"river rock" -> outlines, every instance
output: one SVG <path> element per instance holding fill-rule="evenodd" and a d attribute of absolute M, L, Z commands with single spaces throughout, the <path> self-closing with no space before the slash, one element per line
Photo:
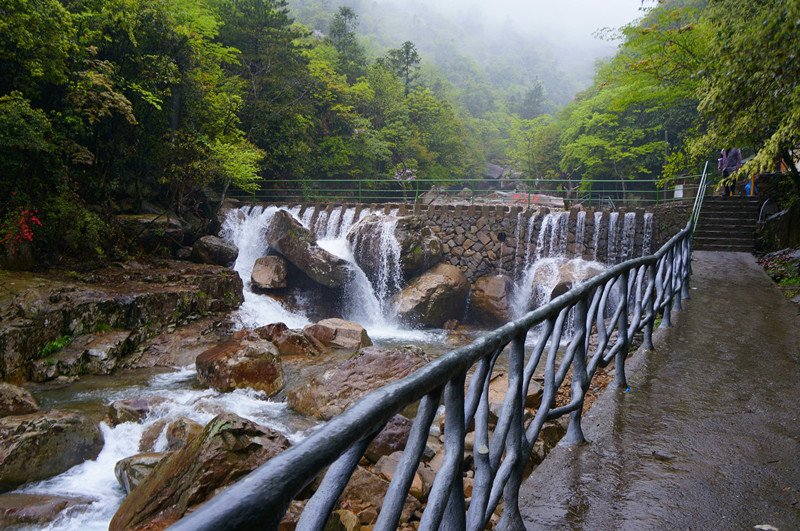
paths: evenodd
<path fill-rule="evenodd" d="M 480 323 L 489 326 L 498 326 L 511 321 L 513 317 L 510 302 L 515 283 L 506 275 L 492 275 L 478 278 L 473 285 L 470 296 L 470 307 L 476 318 Z"/>
<path fill-rule="evenodd" d="M 414 345 L 393 349 L 383 349 L 376 347 L 367 347 L 359 350 L 349 359 L 334 369 L 330 370 L 299 387 L 288 391 L 287 400 L 290 407 L 299 412 L 323 420 L 327 420 L 339 414 L 364 395 L 387 384 L 404 377 L 425 364 L 427 360 L 423 351 Z"/>
<path fill-rule="evenodd" d="M 178 450 L 188 444 L 203 432 L 203 425 L 185 417 L 182 417 L 166 424 L 166 431 L 167 447 L 169 451 L 173 451 Z"/>
<path fill-rule="evenodd" d="M 280 356 L 275 346 L 268 341 L 238 340 L 234 339 L 215 346 L 196 357 L 196 367 L 200 383 L 222 392 L 229 392 L 239 388 L 251 388 L 258 391 L 263 391 L 271 397 L 284 387 L 284 376 Z"/>
<path fill-rule="evenodd" d="M 18 526 L 33 526 L 42 527 L 56 519 L 62 511 L 72 508 L 74 512 L 80 506 L 88 506 L 95 501 L 89 498 L 39 494 L 33 494 L 12 492 L 0 495 L 0 528 L 6 529 Z"/>
<path fill-rule="evenodd" d="M 303 331 L 308 335 L 323 345 L 330 348 L 355 349 L 373 345 L 371 340 L 362 326 L 356 323 L 337 318 L 332 318 L 323 320 L 315 324 L 308 325 L 304 327 Z"/>
<path fill-rule="evenodd" d="M 207 235 L 200 238 L 194 243 L 190 257 L 191 260 L 197 263 L 216 265 L 227 267 L 232 267 L 238 256 L 238 249 L 234 244 L 216 236 L 211 235 Z"/>
<path fill-rule="evenodd" d="M 94 459 L 103 447 L 103 436 L 96 422 L 78 412 L 63 410 L 56 410 L 48 412 L 5 417 L 0 419 L 0 492 L 11 490 L 26 482 L 45 479 L 61 473 L 75 465 L 89 459 Z"/>
<path fill-rule="evenodd" d="M 403 290 L 391 298 L 392 308 L 399 319 L 410 324 L 434 327 L 441 327 L 447 320 L 462 317 L 469 289 L 469 284 L 465 276 L 457 267 L 447 264 L 440 264 L 411 281 Z"/>
<path fill-rule="evenodd" d="M 159 463 L 172 453 L 166 452 L 150 452 L 138 454 L 124 458 L 116 463 L 114 471 L 116 477 L 121 486 L 125 489 L 126 493 L 130 493 L 141 481 L 152 473 L 158 463 Z"/>
<path fill-rule="evenodd" d="M 442 247 L 440 241 L 418 216 L 399 217 L 370 215 L 359 221 L 348 233 L 347 238 L 351 244 L 355 261 L 371 280 L 379 279 L 385 266 L 384 260 L 384 249 L 395 247 L 400 270 L 404 278 L 408 279 L 421 273 L 441 262 L 442 258 Z M 387 237 L 393 240 L 384 242 Z M 391 230 L 387 232 L 387 225 Z"/>
<path fill-rule="evenodd" d="M 331 254 L 317 245 L 315 235 L 295 220 L 291 214 L 283 210 L 279 210 L 275 214 L 265 233 L 267 242 L 271 248 L 277 251 L 314 281 L 329 288 L 338 288 L 342 286 L 351 278 L 352 272 L 351 267 L 348 262 Z"/>
<path fill-rule="evenodd" d="M 38 406 L 32 395 L 25 389 L 4 382 L 0 382 L 0 417 L 12 415 L 21 415 L 38 411 Z"/>
<path fill-rule="evenodd" d="M 107 421 L 112 427 L 125 422 L 133 422 L 138 423 L 144 420 L 154 409 L 168 401 L 165 397 L 151 396 L 149 397 L 140 397 L 115 401 L 110 404 L 107 413 Z"/>
<path fill-rule="evenodd" d="M 354 501 L 360 505 L 365 506 L 370 505 L 380 512 L 384 498 L 389 486 L 389 482 L 358 465 L 349 481 L 342 493 L 339 499 Z M 401 521 L 407 522 L 415 512 L 422 508 L 421 503 L 411 495 L 407 495 L 406 500 L 401 515 Z"/>
<path fill-rule="evenodd" d="M 313 356 L 321 354 L 325 351 L 325 347 L 318 341 L 301 330 L 290 329 L 283 323 L 273 323 L 253 330 L 260 338 L 271 342 L 282 356 L 287 356 L 308 355 Z"/>
<path fill-rule="evenodd" d="M 375 462 L 382 457 L 404 449 L 408 439 L 412 424 L 412 421 L 405 417 L 398 414 L 391 418 L 387 424 L 371 442 L 364 454 L 370 461 Z"/>
<path fill-rule="evenodd" d="M 211 420 L 200 435 L 188 445 L 158 463 L 153 471 L 126 497 L 109 525 L 111 531 L 134 528 L 146 524 L 155 524 L 177 520 L 185 514 L 187 510 L 200 504 L 212 497 L 221 488 L 229 485 L 290 446 L 289 441 L 277 431 L 259 425 L 230 413 L 224 413 Z"/>
<path fill-rule="evenodd" d="M 388 455 L 382 456 L 374 466 L 373 472 L 391 483 L 393 476 L 403 454 L 401 450 Z M 425 484 L 420 474 L 416 471 L 408 494 L 421 501 L 425 501 L 430 490 L 430 484 Z M 428 468 L 423 464 L 419 464 L 419 468 Z"/>
<path fill-rule="evenodd" d="M 257 290 L 267 290 L 285 288 L 287 285 L 286 279 L 288 270 L 286 261 L 282 256 L 273 255 L 257 259 L 253 267 L 251 278 L 251 286 Z"/>

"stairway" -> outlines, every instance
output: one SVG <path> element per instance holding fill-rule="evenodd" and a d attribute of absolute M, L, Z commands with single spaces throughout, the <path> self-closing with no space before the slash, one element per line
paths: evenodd
<path fill-rule="evenodd" d="M 694 236 L 693 248 L 697 250 L 743 252 L 754 252 L 755 233 L 758 217 L 760 202 L 758 198 L 742 197 L 715 197 L 705 197 Z"/>

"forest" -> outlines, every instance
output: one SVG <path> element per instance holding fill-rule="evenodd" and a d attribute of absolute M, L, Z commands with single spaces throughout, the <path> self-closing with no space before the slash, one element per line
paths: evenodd
<path fill-rule="evenodd" d="M 566 57 L 559 60 L 540 43 L 506 28 L 500 41 L 477 21 L 452 21 L 417 1 L 413 18 L 401 2 L 297 0 L 4 0 L 0 6 L 0 249 L 12 253 L 22 244 L 34 245 L 38 256 L 105 256 L 114 252 L 113 216 L 156 207 L 183 217 L 209 218 L 224 196 L 297 186 L 309 200 L 323 195 L 327 186 L 354 197 L 360 186 L 405 192 L 416 182 L 456 187 L 482 176 L 487 161 L 515 170 L 521 180 L 542 189 L 579 188 L 585 193 L 624 194 L 637 180 L 668 189 L 676 176 L 698 174 L 707 159 L 715 162 L 721 147 L 738 146 L 750 158 L 742 172 L 772 171 L 783 163 L 790 198 L 797 196 L 800 184 L 792 153 L 800 142 L 800 63 L 796 57 L 800 33 L 800 3 L 796 0 L 666 0 L 645 3 L 640 20 L 606 35 L 620 43 L 614 56 L 595 64 L 593 78 Z"/>

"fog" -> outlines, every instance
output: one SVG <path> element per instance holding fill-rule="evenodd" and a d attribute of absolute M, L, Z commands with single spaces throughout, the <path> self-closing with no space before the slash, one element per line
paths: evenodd
<path fill-rule="evenodd" d="M 555 48 L 570 53 L 585 53 L 590 60 L 614 54 L 616 43 L 596 37 L 597 30 L 618 28 L 642 17 L 643 0 L 565 0 L 554 2 L 550 0 L 498 0 L 479 2 L 471 0 L 411 0 L 408 6 L 418 3 L 458 19 L 467 16 L 497 27 L 511 27 L 533 41 L 546 42 Z M 396 4 L 397 0 L 375 0 L 377 4 L 388 3 Z M 644 0 L 644 7 L 653 6 L 654 0 Z"/>

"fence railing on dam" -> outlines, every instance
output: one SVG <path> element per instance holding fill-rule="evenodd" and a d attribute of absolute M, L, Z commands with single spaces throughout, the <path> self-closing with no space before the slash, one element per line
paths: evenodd
<path fill-rule="evenodd" d="M 652 348 L 652 331 L 660 317 L 662 326 L 670 326 L 670 310 L 680 308 L 682 298 L 688 298 L 691 245 L 691 223 L 654 254 L 620 263 L 521 318 L 439 358 L 409 376 L 369 394 L 301 442 L 272 459 L 171 527 L 176 530 L 240 529 L 245 528 L 276 529 L 293 499 L 328 468 L 314 495 L 307 501 L 297 529 L 322 529 L 370 442 L 394 415 L 412 404 L 419 403 L 409 438 L 384 499 L 374 530 L 396 529 L 415 474 L 423 455 L 431 426 L 443 396 L 445 409 L 444 430 L 445 459 L 435 477 L 419 525 L 419 529 L 484 529 L 496 511 L 501 511 L 499 529 L 524 529 L 518 507 L 518 493 L 528 459 L 545 422 L 569 414 L 569 424 L 562 444 L 575 444 L 584 440 L 581 425 L 585 395 L 599 367 L 614 362 L 616 387 L 626 387 L 625 362 L 632 339 L 641 331 L 643 347 Z M 507 356 L 509 387 L 494 427 L 490 430 L 489 383 L 500 355 Z M 533 417 L 526 420 L 524 402 L 535 371 L 544 367 L 543 398 Z M 474 442 L 471 453 L 472 491 L 468 506 L 464 490 L 465 437 L 474 424 Z M 568 392 L 568 402 L 557 405 L 554 399 L 562 385 Z"/>

